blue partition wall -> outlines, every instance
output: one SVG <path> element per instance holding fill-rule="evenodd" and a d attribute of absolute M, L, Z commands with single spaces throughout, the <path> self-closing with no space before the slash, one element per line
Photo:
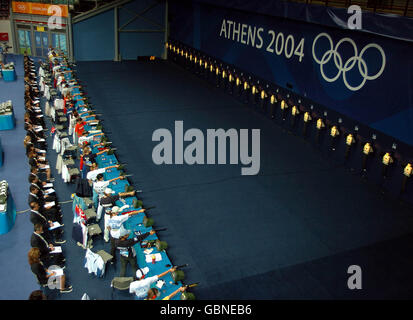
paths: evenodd
<path fill-rule="evenodd" d="M 197 1 L 170 1 L 169 9 L 170 17 L 170 38 L 177 40 L 279 86 L 287 88 L 297 95 L 310 99 L 326 107 L 409 145 L 413 147 L 413 53 L 413 23 L 411 19 L 388 15 L 375 15 L 363 12 L 362 19 L 363 30 L 358 31 L 347 29 L 347 19 L 349 15 L 342 9 L 336 9 L 270 0 L 258 2 L 242 1 L 226 1 L 225 4 L 211 0 Z"/>
<path fill-rule="evenodd" d="M 120 28 L 118 36 L 119 42 L 119 53 L 122 60 L 135 60 L 139 56 L 152 56 L 162 57 L 164 50 L 165 34 L 164 34 L 165 10 L 165 1 L 142 0 L 144 1 L 132 1 L 123 5 L 118 7 L 118 27 Z M 73 24 L 74 58 L 78 61 L 108 61 L 115 60 L 115 9 L 111 8 L 104 12 L 91 17 L 87 19 Z"/>
<path fill-rule="evenodd" d="M 153 0 L 144 0 L 140 1 L 133 1 L 123 6 L 119 10 L 119 26 L 124 30 L 119 33 L 119 43 L 121 58 L 124 60 L 133 60 L 137 58 L 137 56 L 152 56 L 162 57 L 164 50 L 165 36 L 163 31 L 164 27 L 165 13 L 165 1 L 160 1 L 156 6 Z M 131 21 L 133 18 L 144 10 L 143 18 L 139 17 Z M 149 31 L 147 32 L 130 32 L 130 30 L 138 30 Z M 145 11 L 145 10 L 150 7 L 152 9 Z M 155 32 L 156 29 L 160 32 Z"/>
<path fill-rule="evenodd" d="M 107 11 L 86 20 L 73 24 L 73 32 L 74 54 L 75 60 L 80 61 L 111 60 L 113 60 L 114 54 L 114 10 L 112 9 Z"/>

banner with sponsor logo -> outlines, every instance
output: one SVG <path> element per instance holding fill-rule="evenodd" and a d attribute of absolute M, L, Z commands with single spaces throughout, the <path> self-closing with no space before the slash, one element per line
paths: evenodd
<path fill-rule="evenodd" d="M 278 17 L 250 13 L 233 9 L 198 3 L 172 3 L 169 8 L 170 14 L 170 37 L 254 74 L 259 77 L 291 90 L 300 95 L 306 97 L 409 144 L 413 146 L 413 46 L 411 42 L 352 30 L 342 29 Z"/>
<path fill-rule="evenodd" d="M 14 13 L 32 14 L 37 15 L 44 15 L 46 16 L 59 15 L 62 17 L 68 17 L 68 6 L 59 4 L 60 5 L 29 2 L 20 2 L 12 1 L 12 9 Z"/>

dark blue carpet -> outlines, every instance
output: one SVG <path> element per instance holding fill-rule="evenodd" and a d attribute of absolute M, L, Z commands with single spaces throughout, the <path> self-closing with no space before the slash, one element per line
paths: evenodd
<path fill-rule="evenodd" d="M 78 63 L 79 77 L 87 86 L 87 92 L 99 113 L 103 114 L 104 126 L 114 144 L 119 160 L 127 163 L 126 171 L 135 175 L 130 179 L 137 188 L 143 190 L 142 199 L 147 206 L 157 206 L 150 213 L 156 225 L 169 227 L 159 237 L 169 242 L 168 255 L 175 264 L 189 263 L 186 283 L 199 280 L 202 284 L 193 290 L 199 299 L 313 299 L 413 298 L 412 268 L 413 226 L 412 212 L 382 195 L 374 188 L 324 158 L 306 142 L 283 131 L 268 119 L 250 110 L 232 98 L 178 67 L 164 62 L 147 63 L 127 62 Z M 151 140 L 153 131 L 159 128 L 173 129 L 174 120 L 183 120 L 185 129 L 198 128 L 204 131 L 208 128 L 261 128 L 261 170 L 259 176 L 240 176 L 241 165 L 157 166 L 152 162 L 152 150 L 156 143 Z M 0 299 L 25 299 L 37 286 L 26 260 L 32 226 L 26 214 L 19 214 L 12 232 L 0 237 L 0 271 L 2 283 Z M 21 66 L 17 68 L 18 82 L 0 85 L 2 100 L 13 99 L 18 128 L 0 133 L 5 154 L 4 166 L 0 170 L 0 178 L 8 180 L 18 210 L 25 210 L 28 190 L 27 176 L 28 168 L 23 146 L 23 72 Z M 66 203 L 63 207 L 67 243 L 63 246 L 67 259 L 66 273 L 75 290 L 67 295 L 52 294 L 51 299 L 79 299 L 85 291 L 94 299 L 111 299 L 110 279 L 120 271 L 109 266 L 105 279 L 100 279 L 88 274 L 83 265 L 84 251 L 71 240 L 72 205 Z M 354 264 L 361 265 L 363 272 L 363 291 L 347 290 L 347 267 Z M 58 176 L 54 185 L 61 201 L 69 200 L 74 185 L 64 185 Z M 109 250 L 109 245 L 96 240 L 94 250 L 102 248 Z M 53 151 L 47 156 L 54 169 L 56 157 Z M 114 299 L 129 299 L 129 295 L 116 293 Z"/>
<path fill-rule="evenodd" d="M 130 179 L 143 191 L 143 200 L 148 206 L 156 204 L 156 209 L 151 212 L 156 224 L 169 227 L 160 237 L 169 243 L 168 253 L 175 264 L 188 263 L 187 282 L 200 281 L 202 285 L 194 290 L 198 297 L 205 299 L 224 298 L 229 299 L 280 298 L 284 299 L 305 298 L 373 298 L 412 297 L 413 283 L 408 270 L 413 267 L 411 234 L 413 230 L 413 213 L 382 195 L 374 188 L 324 158 L 305 141 L 282 130 L 269 119 L 249 109 L 221 91 L 177 66 L 163 61 L 150 63 L 129 61 L 120 63 L 108 62 L 78 63 L 78 74 L 98 112 L 103 114 L 104 128 L 111 132 L 110 139 L 118 149 L 117 154 L 120 161 L 128 164 L 127 171 L 135 175 Z M 184 129 L 199 128 L 205 133 L 207 128 L 261 129 L 261 170 L 258 176 L 240 176 L 241 165 L 155 165 L 152 161 L 152 149 L 157 143 L 152 141 L 152 132 L 160 127 L 173 131 L 175 120 L 184 120 Z M 347 267 L 356 263 L 365 270 L 366 287 L 359 293 L 347 289 Z"/>
<path fill-rule="evenodd" d="M 7 180 L 17 211 L 22 211 L 28 209 L 27 202 L 27 198 L 29 191 L 29 184 L 27 180 L 29 172 L 29 167 L 25 152 L 23 145 L 23 140 L 26 134 L 24 127 L 24 83 L 23 56 L 18 56 L 8 55 L 8 62 L 15 62 L 17 79 L 13 82 L 5 82 L 0 78 L 0 102 L 12 100 L 16 122 L 16 126 L 13 130 L 0 131 L 0 137 L 4 154 L 4 160 L 3 165 L 0 169 L 0 180 Z M 29 219 L 28 213 L 22 213 L 17 215 L 14 227 L 6 234 L 0 236 L 0 278 L 2 284 L 0 288 L 0 299 L 27 299 L 31 291 L 38 289 L 35 278 L 31 272 L 27 260 L 27 253 L 30 248 L 30 237 L 33 227 Z"/>

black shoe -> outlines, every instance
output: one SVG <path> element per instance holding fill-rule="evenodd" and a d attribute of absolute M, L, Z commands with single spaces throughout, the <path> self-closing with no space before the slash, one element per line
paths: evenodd
<path fill-rule="evenodd" d="M 67 288 L 62 289 L 61 288 L 60 293 L 69 293 L 73 291 L 73 288 L 71 287 L 67 287 Z"/>

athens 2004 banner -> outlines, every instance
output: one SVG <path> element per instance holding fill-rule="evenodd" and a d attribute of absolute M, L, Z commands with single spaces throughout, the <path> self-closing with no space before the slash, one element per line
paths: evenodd
<path fill-rule="evenodd" d="M 283 87 L 292 86 L 293 91 L 407 143 L 413 146 L 413 89 L 411 85 L 413 81 L 413 45 L 407 42 L 350 30 L 344 30 L 271 16 L 267 16 L 201 4 L 190 7 L 175 5 L 169 8 L 172 16 L 170 37 L 180 41 Z"/>

